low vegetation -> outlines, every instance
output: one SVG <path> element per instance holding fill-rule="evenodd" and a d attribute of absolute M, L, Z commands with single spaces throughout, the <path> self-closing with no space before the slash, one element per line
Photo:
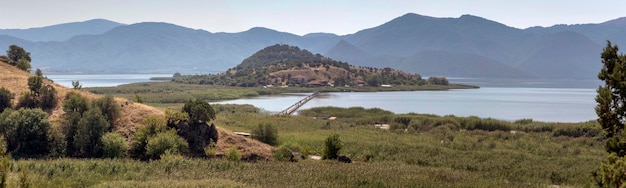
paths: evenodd
<path fill-rule="evenodd" d="M 191 93 L 245 93 L 254 91 L 259 95 L 263 88 L 239 88 L 212 86 L 214 90 L 201 91 L 205 86 L 163 83 L 130 89 L 125 87 L 103 89 L 99 91 L 112 91 L 109 96 L 88 98 L 77 88 L 63 93 L 43 87 L 54 87 L 39 72 L 21 88 L 28 97 L 11 102 L 14 93 L 0 91 L 0 101 L 10 101 L 0 116 L 0 186 L 14 187 L 198 187 L 210 185 L 220 187 L 421 187 L 530 187 L 618 185 L 624 158 L 619 153 L 621 129 L 615 129 L 604 122 L 558 123 L 536 122 L 529 118 L 511 122 L 487 118 L 446 116 L 422 114 L 396 114 L 380 109 L 322 107 L 299 111 L 300 116 L 277 116 L 264 113 L 249 105 L 211 105 L 204 99 L 194 97 Z M 157 101 L 178 93 L 186 93 L 192 95 L 175 107 L 169 107 L 165 114 L 142 114 L 141 124 L 121 128 L 119 122 L 129 115 L 120 112 L 124 106 L 133 105 L 131 101 L 119 102 L 113 97 L 129 94 L 131 100 L 141 95 L 142 100 Z M 269 146 L 241 136 L 228 136 L 235 132 L 251 132 L 254 138 L 278 147 Z M 429 82 L 439 82 L 438 89 L 451 87 L 443 85 L 447 80 L 433 77 Z M 599 106 L 597 110 L 617 108 L 625 105 Z M 28 99 L 36 106 L 17 105 Z M 287 90 L 268 90 L 267 93 L 282 92 Z M 118 131 L 123 128 L 135 130 L 128 132 Z M 182 89 L 188 87 L 197 88 L 197 91 Z M 611 147 L 604 148 L 607 138 Z M 607 159 L 605 151 L 612 152 Z M 351 164 L 341 163 L 343 158 Z M 611 120 L 611 115 L 602 120 Z"/>
<path fill-rule="evenodd" d="M 246 106 L 229 106 L 228 110 L 218 112 L 214 123 L 233 131 L 248 132 L 258 128 L 259 123 L 270 124 L 278 131 L 277 139 L 280 144 L 282 155 L 276 154 L 277 160 L 251 163 L 232 163 L 241 159 L 240 151 L 233 147 L 220 159 L 189 158 L 170 152 L 161 155 L 160 160 L 138 161 L 125 158 L 109 159 L 71 159 L 19 160 L 10 162 L 9 185 L 17 185 L 22 171 L 28 171 L 28 182 L 35 186 L 97 186 L 106 187 L 123 185 L 167 187 L 176 186 L 184 187 L 205 185 L 258 187 L 313 186 L 336 186 L 355 187 L 359 186 L 388 187 L 420 186 L 433 187 L 467 186 L 476 187 L 545 187 L 550 185 L 577 186 L 593 185 L 592 173 L 596 171 L 604 156 L 603 143 L 604 133 L 596 122 L 572 123 L 552 123 L 538 122 L 528 119 L 512 122 L 470 117 L 441 116 L 418 114 L 394 114 L 383 110 L 361 109 L 343 109 L 352 113 L 343 113 L 343 117 L 335 120 L 315 119 L 309 116 L 278 116 L 245 112 Z M 325 156 L 329 144 L 341 149 L 335 154 L 350 157 L 354 163 L 343 164 L 333 160 L 318 161 L 306 158 L 310 155 Z M 343 110 L 334 108 L 317 108 L 310 110 L 333 117 Z M 375 123 L 388 123 L 393 127 L 388 130 L 375 128 Z M 562 129 L 578 130 L 568 134 L 556 133 Z M 289 158 L 293 153 L 298 153 L 304 158 Z M 476 126 L 479 124 L 488 124 L 493 126 Z M 466 127 L 475 127 L 471 131 Z"/>

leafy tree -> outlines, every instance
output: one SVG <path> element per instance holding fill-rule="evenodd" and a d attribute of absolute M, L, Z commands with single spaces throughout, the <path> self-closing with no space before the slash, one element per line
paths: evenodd
<path fill-rule="evenodd" d="M 81 85 L 79 81 L 72 81 L 72 83 L 73 89 L 78 90 L 80 90 L 82 87 L 82 83 Z"/>
<path fill-rule="evenodd" d="M 54 126 L 50 128 L 49 135 L 49 141 L 48 141 L 50 148 L 49 150 L 50 152 L 48 156 L 52 158 L 66 157 L 67 153 L 67 143 L 66 138 L 64 133 L 63 135 L 63 127 L 58 127 Z"/>
<path fill-rule="evenodd" d="M 28 61 L 24 59 L 21 59 L 17 61 L 16 67 L 20 69 L 25 71 L 30 72 L 31 68 L 31 66 L 30 61 Z"/>
<path fill-rule="evenodd" d="M 82 97 L 79 93 L 71 92 L 67 94 L 63 103 L 63 111 L 67 114 L 75 112 L 81 114 L 89 109 L 89 106 L 86 98 Z"/>
<path fill-rule="evenodd" d="M 183 107 L 181 111 L 187 113 L 189 116 L 189 121 L 193 123 L 210 122 L 208 121 L 213 120 L 215 119 L 215 115 L 216 113 L 209 103 L 205 101 L 196 99 L 197 100 L 190 101 L 192 100 L 188 101 Z"/>
<path fill-rule="evenodd" d="M 159 159 L 161 155 L 167 152 L 174 154 L 182 153 L 187 151 L 189 147 L 188 144 L 184 139 L 177 135 L 175 130 L 158 133 L 153 137 L 148 140 L 146 147 L 146 154 L 152 159 Z"/>
<path fill-rule="evenodd" d="M 57 104 L 57 100 L 56 95 L 57 97 L 56 89 L 51 85 L 43 85 L 43 76 L 33 76 L 28 79 L 28 85 L 30 92 L 28 93 L 23 93 L 18 102 L 17 108 L 36 108 L 38 107 L 47 110 L 53 109 Z"/>
<path fill-rule="evenodd" d="M 7 50 L 7 57 L 12 61 L 16 62 L 21 59 L 24 59 L 31 62 L 30 53 L 25 51 L 23 48 L 16 45 L 11 45 L 10 47 L 9 45 L 9 50 Z"/>
<path fill-rule="evenodd" d="M 1 87 L 0 90 L 0 112 L 1 112 L 6 108 L 11 108 L 13 98 L 15 97 L 13 93 L 12 93 L 7 89 L 3 87 Z"/>
<path fill-rule="evenodd" d="M 114 123 L 118 118 L 120 115 L 120 109 L 112 95 L 105 95 L 104 97 L 97 99 L 93 102 L 93 107 L 95 108 L 99 108 L 100 110 L 106 118 L 110 125 L 109 127 L 112 128 Z"/>
<path fill-rule="evenodd" d="M 74 142 L 74 138 L 77 133 L 78 127 L 79 122 L 83 115 L 83 113 L 89 110 L 89 104 L 86 98 L 77 93 L 73 92 L 69 92 L 66 96 L 62 106 L 64 112 L 64 120 L 62 126 L 62 131 L 65 138 L 66 146 L 66 153 L 71 156 L 75 156 L 77 149 L 77 147 Z"/>
<path fill-rule="evenodd" d="M 35 108 L 39 105 L 35 96 L 29 92 L 23 92 L 19 98 L 16 107 L 17 109 L 26 108 Z"/>
<path fill-rule="evenodd" d="M 0 116 L 0 129 L 2 134 L 6 137 L 8 145 L 8 149 L 14 156 L 23 157 L 38 157 L 46 155 L 48 152 L 48 132 L 50 128 L 50 123 L 48 120 L 48 114 L 39 109 L 21 109 L 16 111 L 10 110 L 5 110 Z"/>
<path fill-rule="evenodd" d="M 29 65 L 32 60 L 31 61 L 30 53 L 23 49 L 23 48 L 16 45 L 11 45 L 7 51 L 7 56 L 9 59 L 9 64 L 16 66 L 20 60 L 23 60 L 27 62 L 28 62 Z M 27 66 L 30 67 L 30 66 L 31 65 Z M 24 70 L 26 69 L 21 69 Z"/>
<path fill-rule="evenodd" d="M 608 160 L 603 162 L 597 175 L 598 183 L 601 185 L 613 187 L 621 187 L 626 179 L 623 172 L 626 172 L 626 157 L 626 132 L 623 131 L 626 118 L 626 83 L 626 55 L 618 54 L 618 47 L 608 42 L 601 55 L 601 61 L 603 65 L 597 77 L 604 82 L 604 86 L 599 86 L 597 90 L 597 95 L 595 99 L 597 103 L 595 110 L 598 116 L 598 122 L 606 132 L 607 138 L 605 148 L 609 154 Z M 621 175 L 615 176 L 616 173 Z"/>
<path fill-rule="evenodd" d="M 274 146 L 278 144 L 277 135 L 277 130 L 270 124 L 266 124 L 260 123 L 257 128 L 252 131 L 252 138 L 273 146 Z"/>
<path fill-rule="evenodd" d="M 339 153 L 343 146 L 338 134 L 334 133 L 327 138 L 325 142 L 325 145 L 322 158 L 325 159 L 337 159 L 339 155 Z"/>
<path fill-rule="evenodd" d="M 103 146 L 101 138 L 109 128 L 109 124 L 106 119 L 98 109 L 92 109 L 87 111 L 83 115 L 83 117 L 79 120 L 78 125 L 76 132 L 74 136 L 74 143 L 76 147 L 77 151 L 76 156 L 81 157 L 102 157 L 102 148 Z"/>
<path fill-rule="evenodd" d="M 125 139 L 121 134 L 113 132 L 109 132 L 109 133 L 104 134 L 101 139 L 102 139 L 103 149 L 103 156 L 107 158 L 121 158 L 125 156 L 126 151 L 128 148 L 128 144 L 127 144 Z"/>
<path fill-rule="evenodd" d="M 208 121 L 215 119 L 215 112 L 208 102 L 200 100 L 193 101 L 190 101 L 185 104 L 181 110 L 183 114 L 188 114 L 188 121 L 181 121 L 181 119 L 174 119 L 168 118 L 168 126 L 176 129 L 179 135 L 187 140 L 191 154 L 198 156 L 204 156 L 205 147 L 209 145 L 211 141 L 216 142 L 218 137 L 214 125 L 208 125 Z"/>
<path fill-rule="evenodd" d="M 28 85 L 30 92 L 36 96 L 39 94 L 40 88 L 42 88 L 43 80 L 43 78 L 39 76 L 28 77 Z"/>
<path fill-rule="evenodd" d="M 36 69 L 35 74 L 37 76 L 43 78 L 43 74 L 41 70 L 40 69 Z"/>
<path fill-rule="evenodd" d="M 45 86 L 41 87 L 39 92 L 40 94 L 39 104 L 38 106 L 42 108 L 47 110 L 55 108 L 57 104 L 57 100 L 56 89 L 50 85 Z"/>

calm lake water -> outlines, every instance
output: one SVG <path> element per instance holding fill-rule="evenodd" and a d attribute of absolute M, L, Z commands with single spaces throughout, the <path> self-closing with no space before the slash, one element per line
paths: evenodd
<path fill-rule="evenodd" d="M 362 93 L 356 92 L 334 93 L 324 93 L 304 105 L 301 109 L 326 106 L 348 107 L 361 106 L 365 108 L 372 108 L 376 107 L 398 113 L 408 113 L 412 112 L 441 115 L 471 116 L 488 117 L 511 121 L 523 118 L 531 118 L 535 120 L 554 122 L 578 122 L 596 119 L 594 108 L 596 104 L 594 98 L 596 94 L 594 89 L 541 88 L 499 88 L 485 87 L 487 88 L 443 91 L 382 92 L 374 92 Z M 251 104 L 270 112 L 279 112 L 307 96 L 302 94 L 292 94 L 276 96 L 262 96 L 257 98 L 223 101 L 215 103 Z"/>
<path fill-rule="evenodd" d="M 594 99 L 599 81 L 594 80 L 584 81 L 540 80 L 532 81 L 488 80 L 457 78 L 450 78 L 451 83 L 461 83 L 481 86 L 481 89 L 475 89 L 440 91 L 386 92 L 374 92 L 360 93 L 356 92 L 336 93 L 324 93 L 307 103 L 301 109 L 325 106 L 350 107 L 359 106 L 366 108 L 379 108 L 391 111 L 398 114 L 411 112 L 441 115 L 445 115 L 490 117 L 505 120 L 515 120 L 523 118 L 531 118 L 535 120 L 558 122 L 578 122 L 591 120 L 597 118 L 594 109 L 596 104 Z M 108 75 L 46 75 L 49 79 L 68 87 L 72 87 L 71 82 L 78 80 L 85 87 L 98 87 L 111 86 L 139 82 L 148 82 L 151 77 L 168 77 L 172 74 L 110 74 Z M 270 112 L 279 112 L 305 97 L 308 94 L 284 94 L 286 95 L 266 96 L 217 102 L 215 103 L 251 104 Z"/>
<path fill-rule="evenodd" d="M 44 75 L 55 82 L 67 87 L 72 88 L 72 81 L 79 81 L 83 87 L 103 87 L 116 86 L 124 84 L 142 82 L 151 82 L 150 78 L 155 77 L 171 77 L 173 74 L 100 74 L 96 75 Z"/>

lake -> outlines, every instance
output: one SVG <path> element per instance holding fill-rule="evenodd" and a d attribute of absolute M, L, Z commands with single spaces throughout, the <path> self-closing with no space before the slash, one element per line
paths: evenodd
<path fill-rule="evenodd" d="M 386 92 L 371 92 L 363 93 L 353 92 L 323 93 L 305 105 L 301 109 L 325 106 L 350 107 L 359 106 L 367 108 L 379 108 L 391 111 L 395 113 L 421 113 L 441 115 L 471 116 L 488 117 L 511 121 L 523 118 L 530 118 L 537 120 L 555 122 L 578 122 L 591 120 L 597 118 L 594 109 L 596 104 L 594 98 L 596 94 L 595 89 L 601 83 L 596 80 L 577 81 L 559 80 L 490 80 L 466 78 L 450 78 L 451 83 L 461 83 L 481 86 L 481 89 L 475 89 L 440 91 Z M 168 77 L 172 74 L 103 74 L 99 75 L 45 75 L 59 84 L 72 88 L 71 82 L 78 80 L 85 87 L 104 87 L 139 82 L 148 82 L 151 77 Z M 305 97 L 308 94 L 284 94 L 286 95 L 264 96 L 253 98 L 223 101 L 217 103 L 251 104 L 270 112 L 279 112 Z"/>
<path fill-rule="evenodd" d="M 83 87 L 103 87 L 116 86 L 124 84 L 142 82 L 151 82 L 150 78 L 155 77 L 171 77 L 173 74 L 87 74 L 83 75 L 44 75 L 56 83 L 57 83 L 70 88 L 73 88 L 72 81 L 79 81 Z"/>
<path fill-rule="evenodd" d="M 379 108 L 391 111 L 395 113 L 420 113 L 442 115 L 447 115 L 451 114 L 462 117 L 469 116 L 488 117 L 512 121 L 524 118 L 531 118 L 535 120 L 554 122 L 579 122 L 597 119 L 594 109 L 596 104 L 594 98 L 596 94 L 594 89 L 576 88 L 522 88 L 484 87 L 486 88 L 442 91 L 380 92 L 369 92 L 365 93 L 351 92 L 323 93 L 300 108 L 303 109 L 327 106 L 348 107 L 361 106 L 365 108 Z M 251 104 L 273 113 L 279 112 L 305 97 L 307 94 L 289 94 L 276 96 L 264 96 L 253 98 L 215 102 L 219 104 Z"/>

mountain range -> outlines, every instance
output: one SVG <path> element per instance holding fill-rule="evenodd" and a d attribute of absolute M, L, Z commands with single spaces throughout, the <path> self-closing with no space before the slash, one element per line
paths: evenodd
<path fill-rule="evenodd" d="M 247 57 L 262 48 L 276 44 L 287 44 L 358 66 L 383 68 L 388 67 L 427 76 L 469 77 L 474 78 L 528 78 L 551 79 L 595 79 L 601 66 L 600 53 L 608 40 L 620 46 L 626 45 L 626 17 L 595 24 L 557 25 L 549 27 L 513 28 L 497 22 L 471 15 L 464 15 L 457 18 L 438 18 L 409 13 L 376 27 L 365 29 L 352 34 L 340 36 L 328 33 L 313 33 L 301 36 L 260 27 L 237 33 L 212 32 L 187 28 L 168 23 L 145 22 L 127 25 L 101 19 L 29 29 L 0 29 L 0 46 L 18 45 L 31 52 L 33 67 L 40 68 L 46 72 L 95 73 L 209 73 L 222 72 L 239 64 Z"/>

